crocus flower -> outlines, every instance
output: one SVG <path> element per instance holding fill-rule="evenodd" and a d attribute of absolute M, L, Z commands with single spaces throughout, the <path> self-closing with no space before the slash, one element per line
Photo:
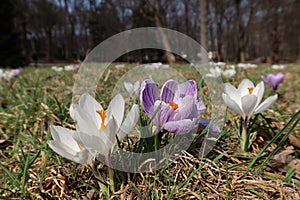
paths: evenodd
<path fill-rule="evenodd" d="M 236 70 L 234 69 L 228 69 L 223 71 L 222 70 L 222 75 L 226 78 L 230 78 L 234 76 L 236 74 Z"/>
<path fill-rule="evenodd" d="M 225 91 L 222 96 L 225 103 L 228 107 L 241 115 L 244 119 L 248 118 L 249 119 L 250 118 L 252 114 L 256 114 L 264 111 L 270 107 L 277 99 L 277 94 L 273 96 L 267 98 L 264 102 L 260 103 L 263 97 L 264 91 L 264 84 L 265 83 L 261 82 L 255 87 L 253 83 L 249 80 L 248 79 L 244 79 L 239 85 L 237 89 L 229 83 L 225 83 Z"/>
<path fill-rule="evenodd" d="M 51 69 L 57 72 L 60 72 L 64 69 L 62 67 L 52 66 Z"/>
<path fill-rule="evenodd" d="M 218 67 L 214 67 L 216 68 L 211 68 L 209 69 L 210 73 L 208 73 L 204 76 L 209 77 L 211 77 L 216 78 L 220 76 L 221 76 L 222 71 L 223 70 Z"/>
<path fill-rule="evenodd" d="M 199 127 L 203 129 L 205 129 L 208 125 L 209 127 L 209 132 L 213 134 L 214 135 L 219 135 L 220 131 L 221 131 L 219 127 L 214 123 L 213 124 L 212 120 L 207 119 L 203 118 L 199 118 L 198 121 Z"/>
<path fill-rule="evenodd" d="M 131 97 L 135 97 L 133 96 L 138 95 L 140 86 L 140 83 L 141 82 L 137 81 L 133 84 L 130 82 L 124 82 L 124 86 L 126 90 L 129 94 Z"/>
<path fill-rule="evenodd" d="M 226 65 L 226 63 L 224 62 L 218 62 L 214 64 L 217 66 L 222 67 Z"/>
<path fill-rule="evenodd" d="M 12 77 L 13 76 L 18 76 L 20 73 L 20 69 L 15 69 L 11 70 Z"/>
<path fill-rule="evenodd" d="M 123 138 L 133 129 L 139 117 L 139 110 L 137 104 L 133 105 L 125 120 L 123 122 L 124 112 L 124 98 L 119 94 L 114 97 L 110 103 L 108 109 L 104 110 L 102 106 L 92 97 L 88 94 L 83 94 L 79 100 L 79 104 L 72 104 L 70 110 L 70 115 L 77 123 L 75 132 L 61 127 L 52 126 L 51 130 L 52 136 L 54 140 L 48 142 L 49 146 L 55 151 L 62 156 L 80 163 L 86 162 L 91 157 L 96 159 L 99 154 L 107 157 L 112 150 L 117 141 L 116 136 L 121 140 Z M 80 160 L 81 157 L 88 158 Z"/>
<path fill-rule="evenodd" d="M 276 70 L 280 69 L 284 69 L 288 66 L 285 64 L 275 64 L 271 66 L 271 68 Z"/>
<path fill-rule="evenodd" d="M 73 109 L 69 113 L 76 119 L 73 119 L 77 122 L 76 133 L 76 138 L 81 141 L 84 148 L 88 149 L 91 154 L 95 156 L 99 154 L 107 157 L 112 150 L 117 141 L 116 138 L 117 136 L 120 141 L 133 129 L 137 122 L 139 117 L 139 110 L 138 105 L 134 104 L 124 120 L 124 115 L 125 103 L 123 97 L 119 94 L 114 97 L 110 103 L 107 110 L 104 110 L 103 108 L 94 98 L 87 94 L 84 94 L 80 97 L 79 104 L 72 105 Z"/>
<path fill-rule="evenodd" d="M 81 164 L 86 164 L 91 163 L 92 159 L 92 156 L 87 149 L 83 148 L 79 141 L 78 142 L 75 138 L 75 131 L 71 130 L 58 126 L 50 126 L 52 136 L 53 140 L 47 142 L 51 149 L 55 151 L 58 154 L 68 159 Z"/>
<path fill-rule="evenodd" d="M 143 81 L 141 85 L 140 98 L 141 105 L 150 119 L 153 119 L 153 123 L 158 126 L 159 130 L 163 130 L 163 129 L 176 134 L 182 134 L 190 132 L 195 126 L 197 116 L 206 109 L 202 101 L 197 95 L 197 86 L 195 81 L 191 80 L 181 84 L 174 80 L 167 80 L 162 87 L 159 100 L 158 95 L 158 89 L 155 82 L 148 79 Z"/>
<path fill-rule="evenodd" d="M 75 69 L 74 65 L 66 65 L 65 67 L 64 65 L 64 70 L 67 71 L 71 71 L 75 70 Z"/>
<path fill-rule="evenodd" d="M 278 86 L 283 82 L 284 78 L 284 74 L 280 72 L 279 73 L 273 74 L 268 74 L 266 78 L 263 76 L 261 76 L 261 80 L 265 83 L 269 85 L 269 86 L 274 89 L 272 90 L 277 90 Z"/>
<path fill-rule="evenodd" d="M 246 63 L 238 63 L 237 67 L 240 68 L 248 69 L 249 68 L 257 68 L 257 65 L 256 64 Z"/>
<path fill-rule="evenodd" d="M 239 85 L 237 89 L 235 87 L 228 83 L 225 84 L 225 91 L 223 94 L 223 99 L 225 103 L 228 107 L 241 115 L 243 119 L 242 131 L 239 135 L 240 144 L 242 151 L 248 151 L 249 148 L 252 142 L 250 139 L 250 135 L 247 130 L 248 122 L 252 114 L 256 114 L 264 111 L 270 107 L 277 99 L 277 94 L 273 96 L 269 97 L 264 101 L 260 103 L 263 97 L 264 91 L 264 84 L 262 81 L 255 87 L 253 83 L 249 79 L 244 79 Z"/>

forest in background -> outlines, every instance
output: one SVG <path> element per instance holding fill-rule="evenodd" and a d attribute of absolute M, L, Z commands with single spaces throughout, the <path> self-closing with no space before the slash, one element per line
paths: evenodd
<path fill-rule="evenodd" d="M 238 62 L 261 60 L 272 63 L 285 62 L 294 62 L 300 60 L 300 1 L 295 0 L 179 0 L 55 0 L 1 0 L 0 5 L 1 27 L 0 34 L 0 66 L 16 66 L 25 65 L 32 61 L 32 55 L 36 55 L 43 62 L 69 62 L 82 61 L 89 51 L 101 42 L 113 35 L 126 30 L 141 27 L 163 27 L 179 31 L 193 38 L 215 55 L 215 61 Z M 129 57 L 120 58 L 120 61 L 128 62 L 139 61 L 143 62 L 145 56 L 143 50 L 133 54 L 134 58 L 130 60 L 125 59 Z M 158 54 L 159 58 L 163 60 L 163 54 Z"/>

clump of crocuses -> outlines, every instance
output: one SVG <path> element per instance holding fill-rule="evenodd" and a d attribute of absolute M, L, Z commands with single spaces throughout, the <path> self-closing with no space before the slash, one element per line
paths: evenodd
<path fill-rule="evenodd" d="M 243 120 L 242 127 L 242 133 L 238 134 L 240 142 L 241 149 L 244 151 L 248 151 L 254 138 L 250 138 L 250 134 L 248 131 L 248 124 L 250 119 L 253 114 L 257 114 L 266 110 L 272 106 L 277 99 L 277 94 L 269 97 L 261 103 L 263 97 L 264 91 L 264 82 L 261 82 L 255 86 L 250 80 L 244 79 L 239 85 L 237 89 L 232 85 L 228 83 L 225 83 L 225 90 L 223 94 L 223 99 L 226 105 L 231 109 L 241 115 Z"/>
<path fill-rule="evenodd" d="M 278 73 L 272 74 L 268 74 L 267 77 L 261 76 L 261 80 L 265 83 L 269 85 L 273 90 L 277 90 L 278 86 L 284 81 L 284 74 L 280 72 Z"/>

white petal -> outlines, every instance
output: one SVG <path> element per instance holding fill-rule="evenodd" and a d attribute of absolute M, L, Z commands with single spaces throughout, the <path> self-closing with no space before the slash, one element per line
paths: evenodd
<path fill-rule="evenodd" d="M 243 111 L 245 115 L 246 116 L 250 117 L 252 113 L 253 113 L 257 103 L 257 97 L 254 95 L 249 95 L 251 94 L 247 95 L 246 95 L 242 97 L 242 105 Z"/>
<path fill-rule="evenodd" d="M 83 132 L 87 134 L 93 135 L 97 135 L 100 129 L 101 124 L 101 120 L 93 120 L 92 116 L 91 116 L 82 109 L 79 106 L 77 109 L 77 117 L 76 115 L 77 121 L 77 131 Z M 98 115 L 96 112 L 96 111 L 94 112 Z M 96 117 L 100 118 L 99 116 Z M 100 122 L 95 122 L 98 121 Z"/>
<path fill-rule="evenodd" d="M 110 103 L 106 113 L 107 115 L 106 121 L 105 125 L 114 115 L 114 117 L 117 123 L 118 127 L 120 127 L 124 116 L 124 106 L 125 102 L 122 96 L 123 95 L 117 94 L 112 100 Z"/>
<path fill-rule="evenodd" d="M 89 94 L 85 93 L 80 98 L 79 102 L 79 106 L 78 107 L 80 108 L 90 116 L 90 119 L 88 120 L 92 120 L 95 124 L 101 124 L 101 120 L 98 113 L 95 111 L 99 110 L 103 110 L 102 106 L 91 96 Z"/>
<path fill-rule="evenodd" d="M 242 117 L 244 114 L 242 110 L 238 104 L 230 98 L 227 94 L 223 93 L 222 96 L 225 103 L 229 108 L 238 113 L 239 113 Z"/>
<path fill-rule="evenodd" d="M 241 107 L 241 96 L 239 92 L 234 86 L 229 83 L 225 83 L 225 93 L 230 96 L 230 98 L 234 101 Z"/>
<path fill-rule="evenodd" d="M 238 89 L 238 90 L 241 95 L 241 96 L 245 96 L 245 95 L 249 94 L 249 92 L 248 88 L 254 88 L 254 84 L 248 79 L 243 79 L 241 83 L 239 84 Z"/>
<path fill-rule="evenodd" d="M 118 127 L 117 122 L 113 115 L 111 119 L 109 122 L 108 122 L 105 128 L 102 132 L 103 136 L 102 134 L 101 137 L 106 145 L 106 146 L 110 147 L 116 143 L 116 136 L 119 126 Z"/>
<path fill-rule="evenodd" d="M 137 104 L 134 104 L 129 112 L 120 128 L 118 135 L 119 140 L 122 140 L 128 133 L 132 131 L 133 128 L 136 124 L 139 118 L 139 108 Z"/>
<path fill-rule="evenodd" d="M 77 117 L 76 119 L 78 105 L 76 104 L 71 104 L 69 111 L 70 113 L 71 118 L 75 121 L 77 121 Z"/>
<path fill-rule="evenodd" d="M 134 91 L 137 91 L 140 87 L 140 82 L 138 81 L 137 80 L 134 84 L 133 89 L 134 87 Z"/>
<path fill-rule="evenodd" d="M 274 104 L 278 97 L 277 93 L 276 95 L 274 95 L 270 97 L 269 97 L 259 105 L 255 111 L 255 114 L 265 111 L 267 109 L 272 106 L 273 102 Z"/>
<path fill-rule="evenodd" d="M 133 89 L 133 84 L 129 82 L 124 82 L 124 86 L 127 92 L 131 95 L 132 95 Z"/>
<path fill-rule="evenodd" d="M 55 152 L 63 157 L 67 158 L 67 159 L 75 161 L 75 158 L 74 158 L 77 152 L 72 150 L 73 149 L 68 148 L 63 144 L 59 141 L 50 140 L 52 141 L 48 141 L 47 143 L 52 150 L 55 151 Z"/>
<path fill-rule="evenodd" d="M 78 135 L 79 136 L 81 141 L 83 144 L 84 148 L 89 149 L 93 154 L 94 157 L 95 155 L 96 154 L 94 153 L 99 152 L 104 155 L 107 151 L 107 148 L 105 144 L 101 135 L 97 136 L 95 135 L 91 135 L 80 132 Z"/>
<path fill-rule="evenodd" d="M 256 108 L 258 105 L 261 101 L 263 97 L 264 91 L 264 84 L 262 80 L 255 88 L 256 89 L 254 89 L 252 94 L 256 96 L 257 96 L 257 101 Z"/>
<path fill-rule="evenodd" d="M 58 126 L 55 126 L 51 125 L 50 128 L 52 136 L 55 141 L 59 141 L 60 142 L 65 146 L 66 146 L 74 151 L 80 151 L 79 147 L 78 147 L 77 143 L 74 139 L 74 131 Z"/>

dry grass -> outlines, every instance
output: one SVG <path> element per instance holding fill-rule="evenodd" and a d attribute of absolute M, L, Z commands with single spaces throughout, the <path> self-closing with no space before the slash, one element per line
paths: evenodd
<path fill-rule="evenodd" d="M 7 82 L 1 81 L 0 100 L 1 105 L 0 116 L 0 198 L 7 199 L 141 199 L 300 199 L 300 174 L 296 165 L 294 174 L 290 170 L 289 164 L 275 159 L 267 162 L 260 172 L 256 174 L 256 169 L 261 165 L 266 156 L 276 149 L 278 141 L 274 142 L 263 154 L 261 158 L 248 170 L 249 164 L 270 140 L 269 127 L 260 122 L 263 128 L 255 141 L 252 151 L 246 154 L 240 153 L 234 127 L 235 114 L 230 113 L 225 128 L 227 134 L 219 140 L 215 147 L 205 159 L 198 158 L 196 147 L 183 152 L 178 159 L 165 168 L 151 172 L 136 174 L 129 174 L 121 172 L 116 172 L 116 178 L 119 190 L 107 197 L 100 188 L 99 182 L 88 168 L 74 163 L 62 158 L 49 149 L 45 141 L 50 140 L 49 124 L 55 124 L 74 129 L 74 124 L 69 116 L 68 109 L 71 99 L 71 89 L 74 79 L 74 72 L 67 72 L 58 75 L 48 68 L 35 70 L 32 76 L 33 67 L 22 70 L 22 76 Z M 282 129 L 292 116 L 299 108 L 300 102 L 299 93 L 295 92 L 299 90 L 300 66 L 295 64 L 288 68 L 286 74 L 288 75 L 283 86 L 278 89 L 281 96 L 275 108 L 267 113 L 267 117 L 275 119 L 270 125 L 277 132 Z M 300 152 L 299 147 L 294 146 L 291 153 L 284 156 L 294 160 L 299 159 Z M 254 71 L 248 72 L 254 80 L 258 80 L 257 74 L 269 72 L 261 67 L 258 72 Z M 118 79 L 127 69 L 120 73 L 111 72 L 112 80 Z M 283 151 L 290 148 L 291 142 L 287 140 L 280 148 Z M 299 138 L 299 124 L 293 131 L 293 135 Z M 107 167 L 99 167 L 100 172 L 105 178 Z M 233 80 L 237 83 L 243 77 L 241 75 Z M 110 94 L 108 92 L 102 92 L 99 97 Z M 113 81 L 108 77 L 107 82 Z M 106 90 L 100 86 L 99 90 Z M 192 73 L 188 72 L 189 79 Z M 181 70 L 181 66 L 176 66 Z"/>

